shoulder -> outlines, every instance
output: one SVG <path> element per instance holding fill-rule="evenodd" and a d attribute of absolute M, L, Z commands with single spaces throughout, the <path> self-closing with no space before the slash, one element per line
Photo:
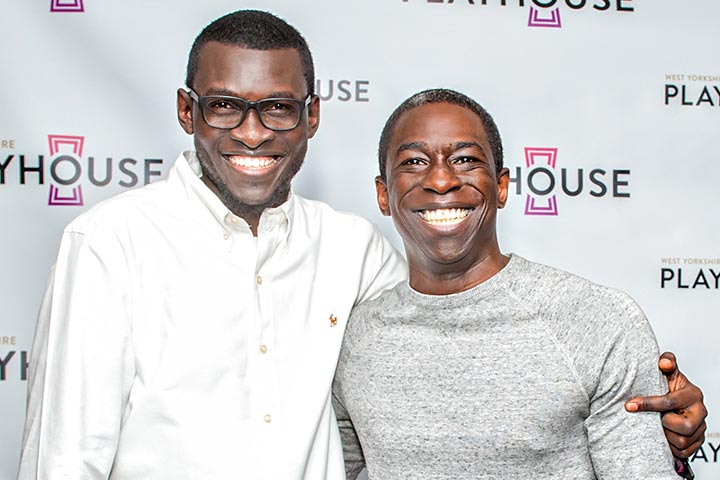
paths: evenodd
<path fill-rule="evenodd" d="M 636 382 L 653 382 L 657 379 L 655 363 L 657 358 L 657 343 L 650 324 L 639 306 L 631 296 L 619 290 L 603 286 L 581 277 L 552 267 L 526 261 L 526 265 L 521 275 L 522 279 L 512 293 L 517 296 L 524 289 L 527 303 L 564 353 L 589 396 L 593 398 L 593 392 L 600 392 L 598 385 L 621 385 L 625 374 L 636 369 L 630 365 L 642 365 L 643 378 Z M 650 389 L 641 391 L 651 392 L 656 390 Z"/>
<path fill-rule="evenodd" d="M 605 350 L 611 348 L 614 343 L 629 335 L 636 335 L 635 340 L 654 343 L 654 335 L 644 313 L 632 297 L 625 292 L 598 284 L 574 274 L 555 268 L 521 259 L 524 264 L 512 288 L 512 295 L 523 300 L 526 306 L 544 324 L 547 329 L 572 357 L 586 348 Z"/>
<path fill-rule="evenodd" d="M 575 316 L 585 313 L 591 313 L 595 316 L 603 314 L 615 314 L 637 309 L 637 304 L 628 294 L 619 290 L 598 284 L 572 273 L 556 268 L 526 260 L 518 257 L 522 272 L 515 281 L 513 290 L 518 294 L 525 296 L 530 305 L 542 312 L 548 313 L 557 312 Z"/>
<path fill-rule="evenodd" d="M 69 223 L 64 230 L 64 234 L 77 234 L 87 236 L 99 235 L 105 232 L 126 230 L 132 228 L 132 224 L 152 214 L 153 211 L 166 211 L 174 205 L 177 205 L 178 198 L 173 198 L 165 180 L 161 180 L 151 184 L 122 193 L 102 201 L 91 207 Z"/>
<path fill-rule="evenodd" d="M 365 263 L 381 265 L 391 258 L 393 262 L 402 262 L 400 254 L 392 244 L 373 223 L 357 214 L 339 211 L 324 202 L 307 199 L 295 194 L 295 201 L 292 228 L 295 234 L 299 234 L 312 239 L 317 248 L 325 253 L 336 253 L 363 258 Z"/>
<path fill-rule="evenodd" d="M 402 282 L 386 290 L 376 298 L 365 301 L 354 307 L 352 312 L 352 316 L 363 317 L 374 316 L 384 312 L 392 311 L 396 308 L 407 304 L 407 293 L 408 287 L 407 282 Z"/>
<path fill-rule="evenodd" d="M 403 306 L 407 304 L 406 297 L 406 292 L 408 287 L 406 282 L 400 282 L 393 287 L 384 291 L 376 298 L 362 302 L 354 307 L 351 312 L 348 325 L 348 330 L 352 330 L 351 335 L 355 335 L 361 330 L 365 330 L 375 323 L 384 323 L 391 320 L 403 310 Z"/>
<path fill-rule="evenodd" d="M 308 199 L 294 193 L 297 214 L 321 223 L 314 223 L 317 227 L 334 229 L 339 228 L 354 228 L 353 233 L 359 233 L 374 234 L 378 231 L 373 224 L 368 220 L 356 214 L 337 210 L 328 204 L 321 201 Z"/>

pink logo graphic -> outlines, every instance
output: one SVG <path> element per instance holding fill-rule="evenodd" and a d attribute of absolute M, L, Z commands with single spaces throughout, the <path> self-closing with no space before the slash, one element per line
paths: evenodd
<path fill-rule="evenodd" d="M 74 157 L 81 158 L 84 145 L 84 136 L 58 135 L 48 135 L 49 148 L 51 157 L 55 156 L 59 153 L 71 151 Z M 61 193 L 60 188 L 50 183 L 50 189 L 48 203 L 49 206 L 81 206 L 84 204 L 81 185 L 70 189 L 70 193 Z M 69 160 L 74 160 L 70 157 Z"/>
<path fill-rule="evenodd" d="M 556 168 L 557 152 L 558 148 L 532 147 L 525 147 L 525 153 L 526 165 L 528 169 L 538 163 L 543 163 L 554 169 Z M 558 215 L 557 200 L 556 195 L 550 196 L 544 205 L 536 198 L 528 194 L 526 198 L 525 215 Z"/>
<path fill-rule="evenodd" d="M 56 13 L 57 12 L 84 12 L 83 0 L 51 0 L 50 12 Z"/>
<path fill-rule="evenodd" d="M 48 135 L 50 154 L 52 156 L 56 155 L 60 151 L 60 147 L 67 144 L 72 150 L 72 151 L 77 157 L 81 157 L 82 155 L 84 144 L 84 136 L 56 135 Z"/>
<path fill-rule="evenodd" d="M 562 27 L 559 8 L 552 10 L 549 18 L 544 18 L 540 17 L 538 10 L 530 6 L 530 11 L 528 21 L 528 27 L 537 27 L 558 28 Z"/>

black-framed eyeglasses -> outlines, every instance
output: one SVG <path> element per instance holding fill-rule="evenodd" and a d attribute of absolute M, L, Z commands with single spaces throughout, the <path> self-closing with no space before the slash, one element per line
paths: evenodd
<path fill-rule="evenodd" d="M 291 98 L 268 98 L 253 102 L 238 97 L 228 96 L 199 96 L 190 88 L 188 94 L 200 107 L 204 120 L 209 126 L 220 129 L 232 129 L 237 127 L 245 120 L 248 110 L 252 109 L 256 111 L 263 126 L 273 131 L 285 131 L 294 129 L 298 126 L 301 118 L 302 111 L 309 106 L 312 100 L 312 95 L 308 95 L 303 101 Z"/>

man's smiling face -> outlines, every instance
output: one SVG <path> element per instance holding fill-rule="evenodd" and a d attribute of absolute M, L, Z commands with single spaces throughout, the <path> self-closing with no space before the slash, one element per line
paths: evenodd
<path fill-rule="evenodd" d="M 178 113 L 181 124 L 187 133 L 194 134 L 195 145 L 203 170 L 205 182 L 233 212 L 248 219 L 257 217 L 266 208 L 277 206 L 287 200 L 291 181 L 302 165 L 307 149 L 307 141 L 314 135 L 319 123 L 319 103 L 316 97 L 301 114 L 300 123 L 296 128 L 286 131 L 276 131 L 266 128 L 260 121 L 257 110 L 249 110 L 241 124 L 234 128 L 225 130 L 211 127 L 204 121 L 199 105 L 182 89 L 178 95 Z M 254 50 L 212 41 L 202 47 L 193 87 L 198 96 L 220 95 L 238 97 L 251 101 L 281 97 L 303 100 L 309 95 L 299 55 L 296 49 Z"/>
<path fill-rule="evenodd" d="M 376 183 L 379 207 L 384 214 L 392 216 L 396 227 L 403 239 L 411 270 L 411 285 L 413 271 L 431 275 L 460 274 L 470 271 L 490 256 L 499 255 L 495 227 L 497 209 L 503 207 L 507 198 L 508 176 L 507 168 L 498 173 L 481 119 L 472 110 L 450 103 L 428 103 L 406 111 L 398 120 L 391 135 L 387 155 L 385 179 L 378 177 Z"/>

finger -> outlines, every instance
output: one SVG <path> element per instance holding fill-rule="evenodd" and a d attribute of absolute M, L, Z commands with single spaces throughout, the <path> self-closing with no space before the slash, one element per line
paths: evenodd
<path fill-rule="evenodd" d="M 671 392 L 665 395 L 659 396 L 654 396 L 636 397 L 629 400 L 625 403 L 626 410 L 630 412 L 647 411 L 658 412 L 662 413 L 685 408 L 689 406 L 695 401 L 695 397 L 690 393 L 683 390 L 675 392 Z"/>
<path fill-rule="evenodd" d="M 687 449 L 693 444 L 699 441 L 703 443 L 707 427 L 706 423 L 704 421 L 696 430 L 688 434 L 683 434 L 669 430 L 665 427 L 664 432 L 670 444 L 679 449 Z"/>
<path fill-rule="evenodd" d="M 697 404 L 703 405 L 703 395 L 701 390 L 696 386 L 687 380 L 685 376 L 681 374 L 669 383 L 671 392 L 661 396 L 656 396 L 636 397 L 627 401 L 625 405 L 626 410 L 631 412 L 644 411 L 667 412 L 685 409 Z"/>
<path fill-rule="evenodd" d="M 678 458 L 688 458 L 692 457 L 695 452 L 700 448 L 705 440 L 704 434 L 700 439 L 693 442 L 684 448 L 678 447 L 670 443 L 670 451 Z"/>
<path fill-rule="evenodd" d="M 704 436 L 702 440 L 694 443 L 689 447 L 685 449 L 679 449 L 670 447 L 672 452 L 675 457 L 682 459 L 688 458 L 692 457 L 695 452 L 700 448 L 704 441 Z"/>
<path fill-rule="evenodd" d="M 700 429 L 706 428 L 705 421 L 707 414 L 707 409 L 701 404 L 684 410 L 680 413 L 669 412 L 662 416 L 662 422 L 664 429 L 686 437 L 691 437 Z"/>
<path fill-rule="evenodd" d="M 705 434 L 707 426 L 705 422 L 703 422 L 698 429 L 691 434 L 687 435 L 680 435 L 665 428 L 664 432 L 668 441 L 671 450 L 676 457 L 681 458 L 688 458 L 705 442 Z"/>
<path fill-rule="evenodd" d="M 664 431 L 670 448 L 675 456 L 679 458 L 687 458 L 693 455 L 701 446 L 705 440 L 706 424 L 703 423 L 699 429 L 690 436 L 681 436 L 667 430 Z"/>
<path fill-rule="evenodd" d="M 658 365 L 661 371 L 667 375 L 671 374 L 678 369 L 676 357 L 672 352 L 665 352 L 661 354 L 658 363 Z"/>

